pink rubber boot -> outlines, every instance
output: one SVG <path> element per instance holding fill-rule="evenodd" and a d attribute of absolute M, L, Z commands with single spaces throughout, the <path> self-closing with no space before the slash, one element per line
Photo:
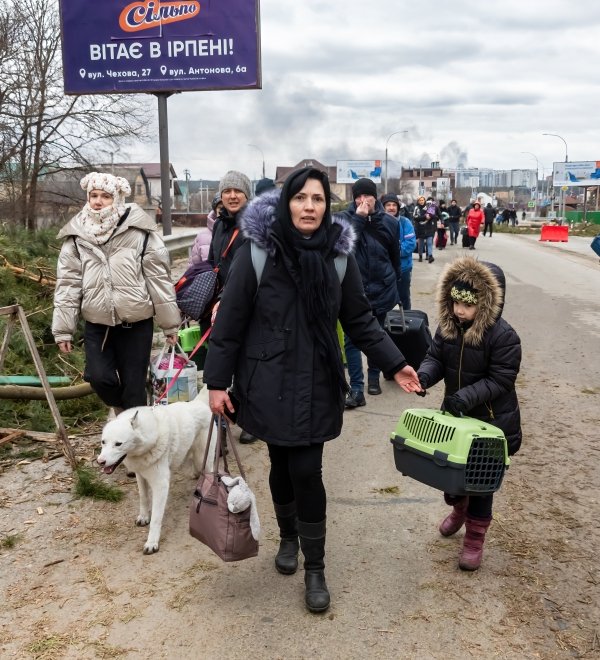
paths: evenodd
<path fill-rule="evenodd" d="M 483 547 L 487 530 L 491 522 L 491 518 L 486 520 L 474 518 L 467 516 L 465 521 L 466 527 L 466 532 L 463 542 L 463 546 L 459 556 L 459 566 L 462 570 L 475 571 L 480 567 L 483 553 Z"/>
<path fill-rule="evenodd" d="M 452 512 L 439 524 L 439 531 L 441 535 L 447 537 L 452 535 L 459 531 L 465 522 L 466 518 L 466 513 L 468 505 L 469 499 L 467 496 L 462 498 L 456 498 Z"/>

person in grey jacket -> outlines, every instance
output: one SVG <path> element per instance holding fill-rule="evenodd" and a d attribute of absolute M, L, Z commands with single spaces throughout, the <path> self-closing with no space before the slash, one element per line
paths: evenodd
<path fill-rule="evenodd" d="M 52 333 L 61 352 L 71 353 L 79 316 L 85 320 L 84 343 L 86 362 L 84 377 L 103 401 L 118 413 L 124 409 L 147 404 L 146 379 L 152 342 L 154 317 L 171 345 L 175 344 L 181 319 L 171 278 L 168 252 L 156 230 L 156 223 L 136 204 L 125 204 L 124 200 L 131 191 L 127 180 L 105 173 L 92 172 L 81 179 L 81 186 L 87 193 L 87 204 L 57 235 L 63 242 L 58 261 L 52 325 Z"/>
<path fill-rule="evenodd" d="M 239 425 L 267 443 L 270 461 L 269 483 L 281 539 L 274 566 L 282 574 L 294 574 L 298 566 L 298 551 L 301 546 L 305 561 L 305 603 L 310 612 L 324 612 L 329 607 L 330 597 L 324 574 L 326 523 L 326 494 L 322 476 L 322 458 L 324 443 L 337 437 L 341 431 L 347 386 L 336 329 L 337 318 L 352 342 L 408 392 L 421 390 L 415 373 L 372 314 L 353 251 L 354 233 L 348 220 L 330 214 L 330 186 L 325 172 L 309 167 L 291 173 L 281 191 L 268 191 L 249 204 L 242 217 L 241 226 L 246 241 L 239 248 L 232 263 L 210 339 L 204 374 L 212 413 L 230 415 L 236 412 Z M 259 283 L 253 261 L 253 249 L 266 250 L 266 259 Z M 343 258 L 345 269 L 342 275 L 335 265 Z"/>

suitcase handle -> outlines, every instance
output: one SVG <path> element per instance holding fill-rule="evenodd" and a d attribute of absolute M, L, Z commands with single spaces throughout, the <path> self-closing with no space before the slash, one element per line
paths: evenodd
<path fill-rule="evenodd" d="M 401 316 L 400 323 L 396 319 L 392 319 L 390 311 L 387 314 L 384 323 L 384 329 L 391 334 L 402 334 L 406 332 L 407 328 L 403 308 L 401 304 L 399 304 L 400 318 Z"/>

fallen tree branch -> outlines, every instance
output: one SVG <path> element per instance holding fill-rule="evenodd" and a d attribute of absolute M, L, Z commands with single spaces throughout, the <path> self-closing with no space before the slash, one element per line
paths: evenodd
<path fill-rule="evenodd" d="M 46 400 L 46 395 L 43 388 L 39 387 L 27 386 L 8 385 L 4 386 L 0 386 L 0 399 Z M 94 393 L 91 387 L 88 383 L 64 387 L 50 388 L 56 400 L 64 400 L 82 397 Z"/>
<path fill-rule="evenodd" d="M 34 431 L 23 429 L 0 428 L 0 434 L 9 434 L 17 432 L 21 432 L 25 437 L 29 437 L 35 440 L 52 443 L 57 442 L 57 434 L 53 433 Z"/>

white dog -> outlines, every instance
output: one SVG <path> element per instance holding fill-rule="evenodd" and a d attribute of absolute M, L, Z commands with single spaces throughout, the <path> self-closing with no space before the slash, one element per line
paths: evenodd
<path fill-rule="evenodd" d="M 125 462 L 127 470 L 135 472 L 138 484 L 140 505 L 136 525 L 143 526 L 150 524 L 148 537 L 143 549 L 144 555 L 158 552 L 162 521 L 169 492 L 171 469 L 180 466 L 188 456 L 191 458 L 196 478 L 201 470 L 206 440 L 212 416 L 203 390 L 192 402 L 179 402 L 167 405 L 137 407 L 126 410 L 107 423 L 102 432 L 102 451 L 96 460 L 106 474 L 111 474 L 121 462 Z M 216 428 L 211 443 L 216 441 Z"/>

